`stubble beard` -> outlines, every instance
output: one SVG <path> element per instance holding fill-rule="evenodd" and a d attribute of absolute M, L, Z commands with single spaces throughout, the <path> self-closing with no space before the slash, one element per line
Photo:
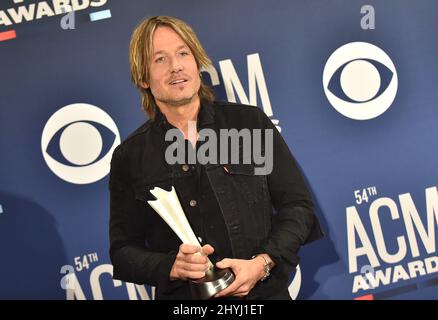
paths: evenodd
<path fill-rule="evenodd" d="M 187 104 L 193 101 L 193 100 L 197 94 L 196 91 L 191 97 L 183 98 L 177 100 L 169 98 L 154 98 L 158 101 L 164 104 L 171 106 L 182 106 Z"/>

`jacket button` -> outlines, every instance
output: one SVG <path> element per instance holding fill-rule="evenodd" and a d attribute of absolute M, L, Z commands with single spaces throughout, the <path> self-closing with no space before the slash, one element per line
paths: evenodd
<path fill-rule="evenodd" d="M 195 200 L 190 200 L 190 205 L 191 207 L 195 207 L 197 205 L 197 201 Z"/>
<path fill-rule="evenodd" d="M 185 164 L 183 166 L 182 164 L 182 169 L 185 173 L 186 172 L 189 170 L 189 165 Z"/>

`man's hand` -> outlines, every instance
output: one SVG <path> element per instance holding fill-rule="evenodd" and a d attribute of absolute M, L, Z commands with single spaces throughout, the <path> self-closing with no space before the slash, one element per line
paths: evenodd
<path fill-rule="evenodd" d="M 231 268 L 235 276 L 235 280 L 230 286 L 216 294 L 215 297 L 233 296 L 242 297 L 246 296 L 252 289 L 256 284 L 265 274 L 264 269 L 264 261 L 262 257 L 257 257 L 251 260 L 233 259 L 223 259 L 215 265 L 219 268 Z"/>
<path fill-rule="evenodd" d="M 205 276 L 205 273 L 209 266 L 207 256 L 214 252 L 214 248 L 210 245 L 206 245 L 200 248 L 198 246 L 186 244 L 181 244 L 177 255 L 174 263 L 171 270 L 170 275 L 170 279 L 173 280 L 182 279 L 180 280 L 193 279 L 199 279 Z"/>

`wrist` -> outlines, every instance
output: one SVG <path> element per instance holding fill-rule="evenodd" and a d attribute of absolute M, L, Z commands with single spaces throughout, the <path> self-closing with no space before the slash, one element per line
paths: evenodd
<path fill-rule="evenodd" d="M 259 260 L 262 264 L 261 274 L 260 277 L 260 281 L 263 281 L 267 279 L 270 275 L 271 270 L 273 266 L 273 263 L 269 256 L 270 255 L 264 254 L 253 255 L 252 259 L 257 260 Z"/>

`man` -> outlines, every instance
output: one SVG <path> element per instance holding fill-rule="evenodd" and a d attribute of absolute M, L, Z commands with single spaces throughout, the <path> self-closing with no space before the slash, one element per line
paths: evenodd
<path fill-rule="evenodd" d="M 114 269 L 114 279 L 156 286 L 156 299 L 190 299 L 188 279 L 202 279 L 207 268 L 207 255 L 218 268 L 231 268 L 236 280 L 227 288 L 217 294 L 215 298 L 288 299 L 288 278 L 299 262 L 297 253 L 301 245 L 323 237 L 318 222 L 313 212 L 312 200 L 287 145 L 266 115 L 258 107 L 213 102 L 213 93 L 201 82 L 200 69 L 212 64 L 191 28 L 182 21 L 171 17 L 160 16 L 147 19 L 140 23 L 133 33 L 130 46 L 130 63 L 132 80 L 141 93 L 143 106 L 150 119 L 133 133 L 114 151 L 110 176 L 111 217 L 110 222 L 110 254 Z M 225 129 L 258 129 L 273 133 L 271 144 L 272 172 L 256 175 L 257 166 L 254 161 L 243 163 L 212 161 L 208 163 L 169 163 L 166 152 L 172 143 L 166 139 L 166 133 L 176 129 L 185 138 L 184 151 L 199 150 L 203 143 L 199 133 L 207 128 L 216 133 Z M 168 190 L 174 186 L 186 215 L 196 235 L 202 244 L 202 248 L 181 243 L 172 230 L 145 201 L 154 199 L 148 191 L 157 186 Z M 190 130 L 190 123 L 195 123 L 195 135 Z"/>

